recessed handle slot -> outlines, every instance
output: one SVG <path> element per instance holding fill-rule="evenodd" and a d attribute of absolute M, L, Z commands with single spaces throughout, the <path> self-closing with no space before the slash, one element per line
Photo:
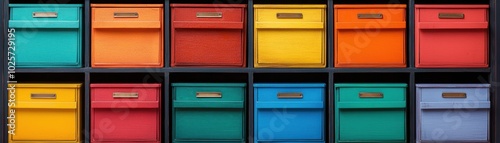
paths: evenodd
<path fill-rule="evenodd" d="M 222 97 L 222 93 L 220 92 L 196 92 L 196 97 L 199 98 L 220 98 Z"/>
<path fill-rule="evenodd" d="M 357 14 L 358 19 L 383 19 L 383 14 L 379 13 L 361 13 Z"/>
<path fill-rule="evenodd" d="M 113 98 L 138 98 L 139 96 L 139 94 L 134 92 L 114 92 L 113 94 Z"/>
<path fill-rule="evenodd" d="M 32 15 L 33 18 L 57 18 L 58 14 L 57 12 L 33 12 Z"/>
<path fill-rule="evenodd" d="M 278 93 L 277 97 L 281 99 L 286 98 L 296 98 L 298 99 L 303 98 L 303 94 L 301 93 Z"/>
<path fill-rule="evenodd" d="M 138 12 L 114 12 L 114 17 L 117 18 L 138 18 L 139 16 Z"/>
<path fill-rule="evenodd" d="M 464 19 L 465 16 L 464 13 L 439 13 L 438 16 L 440 19 Z"/>
<path fill-rule="evenodd" d="M 56 99 L 56 94 L 54 93 L 32 93 L 31 95 L 31 99 Z"/>
<path fill-rule="evenodd" d="M 383 98 L 383 93 L 377 92 L 360 92 L 359 95 L 360 98 Z"/>
<path fill-rule="evenodd" d="M 197 18 L 222 18 L 222 12 L 197 12 L 196 15 Z"/>
<path fill-rule="evenodd" d="M 445 98 L 466 98 L 466 93 L 453 93 L 449 92 L 447 93 L 442 93 L 442 97 Z"/>
<path fill-rule="evenodd" d="M 277 13 L 276 16 L 278 19 L 301 19 L 303 18 L 303 14 L 301 13 Z"/>

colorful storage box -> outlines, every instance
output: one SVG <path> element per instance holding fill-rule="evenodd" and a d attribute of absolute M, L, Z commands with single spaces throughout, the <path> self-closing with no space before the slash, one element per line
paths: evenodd
<path fill-rule="evenodd" d="M 91 133 L 90 142 L 95 143 L 124 142 L 147 143 L 160 143 L 161 141 L 161 103 L 161 84 L 91 84 L 91 115 L 90 113 Z"/>
<path fill-rule="evenodd" d="M 246 84 L 242 83 L 172 83 L 172 143 L 183 143 L 187 142 L 198 143 L 233 143 L 235 142 L 242 143 L 246 142 L 246 113 L 245 102 Z"/>
<path fill-rule="evenodd" d="M 415 66 L 418 68 L 482 68 L 488 67 L 488 51 L 489 47 L 488 22 L 488 5 L 416 5 L 415 12 Z"/>
<path fill-rule="evenodd" d="M 259 68 L 265 67 L 282 68 L 290 67 L 295 68 L 324 68 L 326 64 L 326 16 L 325 10 L 327 5 L 261 5 L 257 4 L 253 6 L 255 10 L 254 21 L 254 67 Z"/>
<path fill-rule="evenodd" d="M 58 143 L 81 143 L 81 107 L 80 90 L 81 84 L 30 84 L 25 83 L 21 84 L 12 84 L 8 86 L 15 89 L 8 92 L 15 95 L 15 104 L 9 107 L 9 111 L 14 110 L 15 129 L 14 131 L 15 135 L 9 135 L 9 143 L 43 142 Z"/>
<path fill-rule="evenodd" d="M 310 83 L 306 84 L 254 84 L 254 97 L 255 101 L 254 118 L 254 143 L 280 142 L 295 143 L 324 143 L 326 138 L 325 134 L 325 130 L 327 127 L 325 123 L 325 84 L 321 83 L 314 84 Z"/>
<path fill-rule="evenodd" d="M 334 67 L 360 67 L 364 68 L 399 67 L 406 67 L 406 5 L 401 4 L 379 5 L 344 5 L 340 4 L 334 6 L 334 54 Z"/>
<path fill-rule="evenodd" d="M 377 83 L 361 84 L 357 83 L 349 84 L 335 84 L 335 120 L 335 142 L 339 143 L 344 142 L 351 142 L 362 143 L 367 142 L 402 143 L 406 143 L 407 138 L 406 113 L 406 84 L 390 83 Z"/>
<path fill-rule="evenodd" d="M 12 37 L 15 45 L 11 45 L 16 49 L 9 49 L 14 55 L 15 66 L 18 68 L 79 68 L 82 64 L 82 15 L 81 4 L 10 4 L 10 14 L 9 27 L 14 29 L 10 32 L 16 37 Z"/>
<path fill-rule="evenodd" d="M 171 4 L 172 21 L 171 34 L 171 67 L 244 67 L 246 64 L 246 5 L 242 4 Z"/>
<path fill-rule="evenodd" d="M 150 67 L 163 67 L 164 59 L 164 42 L 163 17 L 163 4 L 91 4 L 92 19 L 91 30 L 91 66 L 95 68 L 127 68 Z"/>
<path fill-rule="evenodd" d="M 417 136 L 416 138 L 418 143 L 423 142 L 490 142 L 490 97 L 489 84 L 417 84 L 417 105 L 416 112 L 417 110 Z"/>

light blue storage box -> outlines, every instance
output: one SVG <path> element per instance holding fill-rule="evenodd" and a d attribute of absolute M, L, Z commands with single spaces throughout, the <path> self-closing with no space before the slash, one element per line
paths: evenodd
<path fill-rule="evenodd" d="M 490 112 L 490 97 L 489 84 L 416 84 L 417 90 L 417 143 L 426 142 L 489 142 L 490 140 L 489 134 Z"/>
<path fill-rule="evenodd" d="M 254 133 L 255 143 L 273 142 L 278 143 L 325 143 L 325 107 L 324 103 L 325 97 L 325 84 L 254 84 L 254 98 L 255 102 L 254 119 Z"/>
<path fill-rule="evenodd" d="M 15 29 L 15 55 L 16 68 L 50 68 L 61 67 L 76 68 L 81 67 L 82 63 L 81 57 L 82 47 L 82 17 L 81 4 L 10 4 L 10 14 L 9 27 Z"/>

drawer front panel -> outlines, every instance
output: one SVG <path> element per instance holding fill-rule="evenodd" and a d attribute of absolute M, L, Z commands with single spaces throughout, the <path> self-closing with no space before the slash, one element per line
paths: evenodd
<path fill-rule="evenodd" d="M 255 117 L 255 134 L 257 142 L 296 142 L 319 141 L 324 141 L 324 109 L 300 109 L 278 108 L 273 109 L 257 109 Z"/>
<path fill-rule="evenodd" d="M 337 97 L 339 102 L 372 102 L 377 103 L 385 101 L 406 101 L 406 84 L 336 84 Z"/>
<path fill-rule="evenodd" d="M 419 96 L 421 96 L 421 102 L 457 102 L 478 101 L 489 101 L 489 92 L 488 88 L 470 88 L 462 87 L 452 88 L 454 87 L 448 88 L 444 88 L 439 87 L 441 88 L 422 88 L 420 91 Z"/>
<path fill-rule="evenodd" d="M 322 88 L 258 88 L 256 91 L 257 97 L 257 101 L 270 101 L 283 102 L 310 101 L 323 101 L 324 99 L 324 89 Z"/>
<path fill-rule="evenodd" d="M 193 84 L 185 83 L 187 84 L 179 83 L 172 83 L 173 89 L 172 93 L 174 101 L 190 101 L 194 102 L 199 101 L 245 101 L 245 87 L 244 89 L 245 84 L 212 84 L 208 83 L 204 84 Z"/>
<path fill-rule="evenodd" d="M 324 22 L 325 20 L 324 13 L 324 9 L 303 9 L 285 8 L 281 9 L 275 8 L 277 9 L 256 9 L 255 15 L 256 15 L 255 21 L 258 22 Z"/>
<path fill-rule="evenodd" d="M 361 8 L 357 9 L 351 8 L 338 8 L 337 10 L 337 14 L 336 21 L 339 22 L 356 22 L 371 23 L 375 23 L 379 24 L 383 26 L 383 24 L 394 22 L 405 22 L 406 20 L 406 13 L 404 8 L 399 8 L 399 9 L 391 7 L 392 6 L 387 6 L 387 8 Z"/>
<path fill-rule="evenodd" d="M 98 21 L 117 22 L 138 21 L 160 21 L 164 18 L 160 17 L 164 14 L 162 14 L 163 10 L 160 8 L 93 8 L 93 21 Z"/>
<path fill-rule="evenodd" d="M 196 8 L 178 8 L 174 6 L 173 5 L 172 10 L 174 15 L 172 20 L 175 21 L 204 21 L 225 22 L 243 22 L 244 20 L 244 15 L 241 15 L 245 12 L 243 8 L 233 8 L 227 7 L 219 8 L 202 8 L 204 7 Z"/>
<path fill-rule="evenodd" d="M 22 109 L 15 109 L 16 115 L 16 126 L 15 135 L 11 135 L 10 138 L 11 141 L 44 141 L 48 142 L 55 141 L 71 141 L 75 142 L 79 140 L 78 123 L 79 117 L 77 111 L 74 109 L 34 109 L 24 108 Z M 54 127 L 55 124 L 58 127 Z"/>
<path fill-rule="evenodd" d="M 145 84 L 143 87 L 142 84 L 130 84 L 126 85 L 114 84 L 91 84 L 91 100 L 94 101 L 139 101 L 137 102 L 144 101 L 159 101 L 160 91 L 160 84 Z M 110 87 L 104 87 L 108 85 Z M 94 86 L 100 86 L 98 87 L 92 87 Z"/>
<path fill-rule="evenodd" d="M 118 142 L 141 141 L 148 141 L 150 142 L 159 141 L 160 125 L 160 120 L 159 109 L 134 109 L 124 108 L 122 109 L 93 109 L 92 124 L 92 142 Z M 114 129 L 109 131 L 109 128 Z"/>
<path fill-rule="evenodd" d="M 79 21 L 81 16 L 79 15 L 81 14 L 80 9 L 81 5 L 72 4 L 68 5 L 64 4 L 48 4 L 50 5 L 44 4 L 40 5 L 30 4 L 10 4 L 11 10 L 10 16 L 11 20 L 20 21 L 35 22 L 58 21 Z"/>
<path fill-rule="evenodd" d="M 378 109 L 368 110 L 349 110 L 340 110 L 337 127 L 337 141 L 361 141 L 365 142 L 374 141 L 400 141 L 402 142 L 406 140 L 406 128 L 405 109 L 386 109 L 382 110 Z"/>
<path fill-rule="evenodd" d="M 197 65 L 206 66 L 241 66 L 245 65 L 246 50 L 245 49 L 246 44 L 245 39 L 244 30 L 238 29 L 173 29 L 172 58 L 172 66 L 199 66 Z"/>
<path fill-rule="evenodd" d="M 490 111 L 487 109 L 445 109 L 441 110 L 422 110 L 421 115 L 421 121 L 416 122 L 421 125 L 421 131 L 417 134 L 421 134 L 421 141 L 467 141 L 471 140 L 480 141 L 487 141 L 489 138 L 489 115 Z"/>
<path fill-rule="evenodd" d="M 235 142 L 245 140 L 245 115 L 243 109 L 215 109 L 197 108 L 183 109 L 175 108 L 173 114 L 173 141 L 201 141 L 199 142 L 208 141 L 233 141 Z"/>
<path fill-rule="evenodd" d="M 66 85 L 67 87 L 61 87 L 57 85 L 51 84 L 32 84 L 28 85 L 24 84 L 16 84 L 16 101 L 23 102 L 78 102 L 77 98 L 80 93 L 80 91 L 76 88 L 80 86 L 78 85 Z"/>
<path fill-rule="evenodd" d="M 335 67 L 386 67 L 391 66 L 402 67 L 406 67 L 405 30 L 403 29 L 383 29 L 379 31 L 365 31 L 365 38 L 370 42 L 360 42 L 359 30 L 342 30 L 336 30 L 337 39 L 336 37 L 335 60 Z M 386 42 L 389 38 L 391 42 Z"/>
<path fill-rule="evenodd" d="M 437 8 L 433 9 L 420 9 L 419 12 L 419 21 L 422 22 L 487 22 L 488 20 L 487 8 L 480 9 L 476 8 L 472 9 L 460 8 L 442 8 L 440 9 Z"/>
<path fill-rule="evenodd" d="M 326 63 L 325 59 L 326 55 L 325 44 L 325 33 L 324 29 L 292 29 L 288 30 L 268 29 L 257 29 L 256 37 L 255 62 L 256 67 L 282 67 L 280 66 L 290 67 L 303 66 L 324 67 Z M 307 37 L 307 39 L 303 38 Z"/>

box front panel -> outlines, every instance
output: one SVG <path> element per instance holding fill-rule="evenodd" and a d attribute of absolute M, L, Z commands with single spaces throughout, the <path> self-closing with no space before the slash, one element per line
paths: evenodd
<path fill-rule="evenodd" d="M 244 88 L 238 87 L 219 87 L 215 86 L 211 87 L 198 87 L 194 86 L 190 87 L 186 87 L 174 87 L 173 94 L 173 100 L 178 101 L 244 101 L 245 97 L 245 92 Z M 212 95 L 221 96 L 219 97 L 205 97 L 202 95 Z"/>
<path fill-rule="evenodd" d="M 173 141 L 181 141 L 185 140 L 194 141 L 209 141 L 211 140 L 216 141 L 229 140 L 238 141 L 245 140 L 244 133 L 245 135 L 245 117 L 244 110 L 239 108 L 175 108 L 173 114 L 172 126 L 173 134 Z"/>
<path fill-rule="evenodd" d="M 338 129 L 339 134 L 338 141 L 359 141 L 363 142 L 372 141 L 399 141 L 404 142 L 406 139 L 406 130 L 405 109 L 341 109 L 339 115 L 339 131 Z"/>
<path fill-rule="evenodd" d="M 256 111 L 255 128 L 256 131 L 255 136 L 257 142 L 267 142 L 271 141 L 278 142 L 296 142 L 319 141 L 324 141 L 324 109 L 311 109 L 289 108 L 274 108 L 258 109 L 258 107 Z"/>
<path fill-rule="evenodd" d="M 258 102 L 263 101 L 269 101 L 290 102 L 297 102 L 312 101 L 324 101 L 324 88 L 302 88 L 282 87 L 280 88 L 276 87 L 269 88 L 261 87 L 260 87 L 255 90 L 255 92 L 257 95 L 256 99 Z M 296 98 L 286 97 L 287 94 L 299 94 L 301 95 Z"/>
<path fill-rule="evenodd" d="M 440 8 L 434 8 L 420 9 L 419 12 L 419 21 L 422 22 L 484 22 L 488 21 L 487 13 L 487 9 L 485 8 L 472 8 L 468 9 L 463 7 L 468 7 L 463 5 L 462 8 L 444 8 L 438 9 Z M 478 5 L 476 6 L 480 6 L 482 5 Z"/>
<path fill-rule="evenodd" d="M 158 67 L 162 66 L 163 60 L 163 48 L 162 44 L 163 38 L 161 29 L 146 29 L 137 28 L 133 29 L 93 29 L 92 36 L 92 60 L 93 66 L 151 66 Z"/>
<path fill-rule="evenodd" d="M 80 20 L 80 16 L 81 12 L 80 11 L 81 9 L 75 6 L 76 7 L 67 7 L 69 6 L 63 4 L 59 5 L 58 4 L 54 4 L 52 5 L 46 5 L 40 6 L 30 5 L 26 5 L 23 7 L 15 7 L 11 8 L 10 19 L 14 20 L 33 21 L 34 23 L 38 22 L 57 21 L 76 21 Z"/>
<path fill-rule="evenodd" d="M 283 7 L 282 9 L 255 9 L 256 13 L 254 13 L 258 16 L 256 17 L 255 21 L 260 22 L 324 22 L 325 18 L 323 17 L 324 13 L 324 9 L 299 9 L 287 8 Z M 292 15 L 300 14 L 302 18 L 282 18 L 283 14 L 287 15 L 288 14 Z"/>
<path fill-rule="evenodd" d="M 11 135 L 11 140 L 16 141 L 45 141 L 49 142 L 54 141 L 72 141 L 76 142 L 80 135 L 77 134 L 79 129 L 77 123 L 78 117 L 76 109 L 44 109 L 24 108 L 16 109 L 16 128 L 15 135 Z"/>
<path fill-rule="evenodd" d="M 351 102 L 349 101 L 358 102 L 365 102 L 376 103 L 386 101 L 405 101 L 406 99 L 405 94 L 406 96 L 406 88 L 392 87 L 387 87 L 383 88 L 379 87 L 355 87 L 357 88 L 351 87 L 353 88 L 339 88 L 339 95 L 336 95 L 339 97 L 339 101 L 346 102 Z M 373 95 L 377 97 L 369 96 Z"/>
<path fill-rule="evenodd" d="M 219 7 L 209 8 L 175 8 L 175 7 L 171 9 L 173 9 L 175 13 L 173 13 L 174 15 L 172 20 L 175 21 L 207 21 L 222 22 L 220 21 L 229 22 L 240 22 L 244 21 L 242 13 L 244 12 L 244 8 Z M 212 15 L 215 14 L 219 14 L 220 12 L 220 15 Z"/>
<path fill-rule="evenodd" d="M 337 21 L 340 22 L 365 22 L 367 23 L 366 27 L 375 26 L 372 24 L 380 24 L 379 26 L 384 27 L 382 26 L 387 25 L 392 22 L 405 22 L 406 20 L 406 16 L 405 9 L 397 8 L 389 5 L 385 8 L 380 8 L 382 9 L 374 8 L 365 8 L 353 9 L 355 8 L 349 9 L 338 9 L 337 12 L 338 17 L 336 17 Z"/>
<path fill-rule="evenodd" d="M 303 66 L 307 65 L 320 67 L 325 65 L 325 52 L 324 29 L 257 29 L 256 46 L 257 46 L 256 53 L 256 58 L 257 66 L 276 65 L 282 65 L 295 66 L 293 65 Z"/>
<path fill-rule="evenodd" d="M 185 66 L 194 65 L 221 65 L 242 66 L 244 61 L 245 54 L 244 48 L 245 46 L 243 41 L 245 41 L 242 29 L 187 29 L 174 29 L 173 47 L 173 65 Z"/>
<path fill-rule="evenodd" d="M 489 109 L 476 109 L 471 108 L 467 109 L 450 109 L 428 110 L 422 110 L 421 115 L 421 119 L 420 123 L 421 127 L 421 131 L 420 132 L 422 141 L 480 141 L 478 140 L 487 141 L 489 138 L 489 134 L 488 130 L 489 126 Z"/>
<path fill-rule="evenodd" d="M 405 29 L 376 29 L 346 30 L 342 29 L 336 31 L 336 46 L 335 60 L 336 58 L 335 67 L 357 67 L 361 66 L 368 67 L 366 66 L 374 67 L 387 66 L 402 67 L 406 67 L 405 50 Z"/>
<path fill-rule="evenodd" d="M 120 22 L 131 21 L 139 22 L 144 21 L 158 21 L 162 20 L 161 16 L 162 10 L 159 8 L 94 8 L 92 9 L 93 13 L 92 21 L 97 21 Z M 125 16 L 132 16 L 130 17 L 123 17 Z M 133 15 L 128 15 L 131 14 Z"/>
<path fill-rule="evenodd" d="M 91 118 L 93 123 L 92 129 L 92 141 L 102 142 L 105 141 L 123 142 L 138 141 L 159 141 L 160 124 L 160 118 L 158 109 L 151 109 L 129 108 L 99 108 L 97 109 L 93 109 L 94 114 Z"/>
<path fill-rule="evenodd" d="M 439 87 L 435 88 L 423 88 L 420 90 L 421 102 L 460 102 L 458 103 L 467 102 L 474 103 L 474 101 L 489 101 L 489 89 L 487 88 L 477 88 L 457 87 Z M 453 96 L 449 97 L 445 94 L 451 94 L 449 93 L 453 94 L 460 95 L 462 96 Z"/>
<path fill-rule="evenodd" d="M 417 65 L 426 66 L 471 66 L 484 67 L 488 65 L 488 29 L 432 29 L 434 30 L 424 29 L 420 31 L 418 39 L 420 39 L 418 48 L 419 52 L 419 60 Z"/>

